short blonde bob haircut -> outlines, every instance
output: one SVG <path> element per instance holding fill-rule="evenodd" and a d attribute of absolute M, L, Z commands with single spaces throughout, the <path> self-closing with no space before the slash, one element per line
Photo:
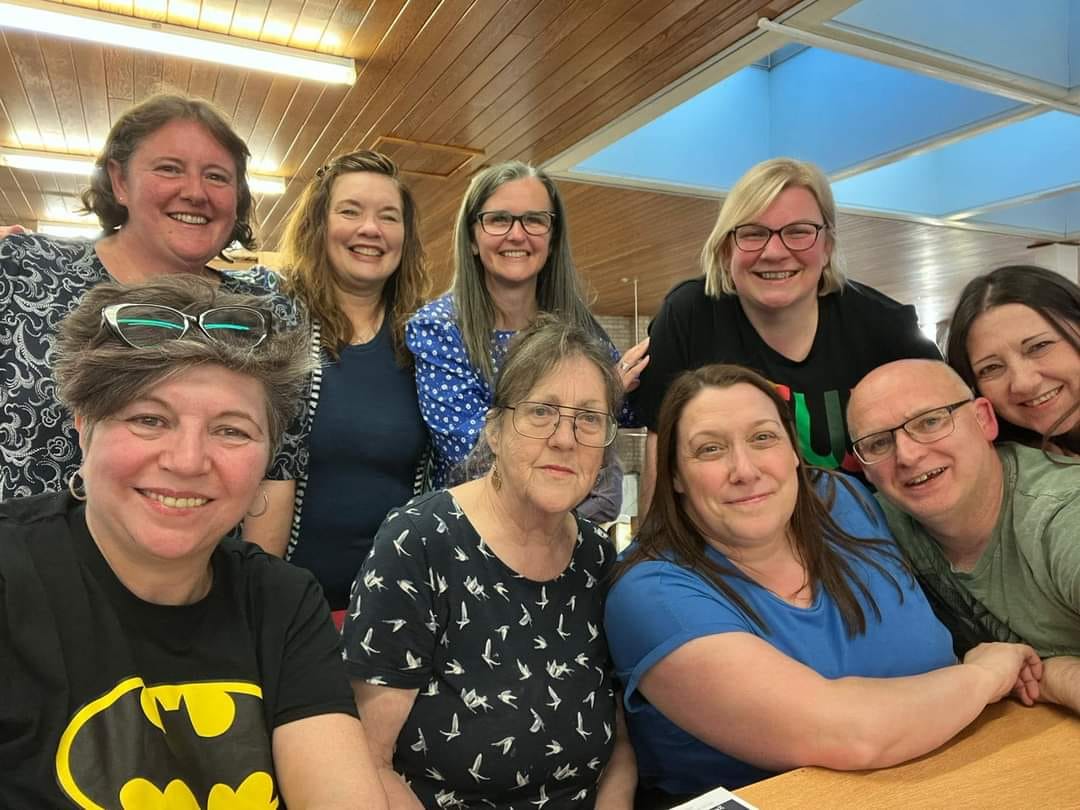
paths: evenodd
<path fill-rule="evenodd" d="M 732 231 L 739 225 L 750 223 L 764 212 L 787 187 L 803 186 L 813 194 L 820 208 L 825 229 L 824 237 L 829 243 L 829 258 L 823 270 L 819 285 L 819 296 L 842 290 L 846 278 L 837 240 L 837 220 L 836 207 L 828 180 L 820 169 L 813 164 L 791 158 L 774 158 L 755 165 L 738 180 L 724 200 L 715 225 L 702 250 L 701 261 L 706 281 L 705 294 L 713 298 L 736 294 L 731 272 L 731 257 L 733 249 Z"/>

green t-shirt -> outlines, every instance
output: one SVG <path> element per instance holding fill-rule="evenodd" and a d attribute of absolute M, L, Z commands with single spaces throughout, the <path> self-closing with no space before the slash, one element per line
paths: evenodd
<path fill-rule="evenodd" d="M 1014 641 L 1017 636 L 1033 646 L 1041 656 L 1080 655 L 1080 460 L 1058 458 L 1052 462 L 1040 449 L 1007 443 L 996 448 L 1004 470 L 1004 492 L 999 517 L 987 547 L 971 572 L 954 571 L 934 539 L 912 518 L 878 496 L 895 537 L 922 581 L 930 583 L 952 607 L 989 611 L 975 617 L 993 639 Z M 964 596 L 957 589 L 973 596 L 978 604 L 961 605 Z"/>

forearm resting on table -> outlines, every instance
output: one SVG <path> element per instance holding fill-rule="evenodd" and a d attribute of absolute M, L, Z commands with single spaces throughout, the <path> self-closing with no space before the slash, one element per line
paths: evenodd
<path fill-rule="evenodd" d="M 1063 706 L 1080 714 L 1080 657 L 1066 656 L 1044 659 L 1043 675 L 1040 685 L 1040 694 L 1041 700 Z"/>

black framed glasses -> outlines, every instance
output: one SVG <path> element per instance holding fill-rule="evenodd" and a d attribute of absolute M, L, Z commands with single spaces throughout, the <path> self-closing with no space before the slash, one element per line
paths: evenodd
<path fill-rule="evenodd" d="M 109 328 L 117 337 L 133 348 L 150 348 L 172 340 L 182 339 L 193 326 L 210 340 L 248 348 L 257 347 L 268 337 L 270 329 L 270 315 L 256 308 L 244 306 L 228 306 L 209 308 L 197 316 L 188 314 L 164 305 L 127 303 L 109 305 L 102 309 L 102 325 Z"/>
<path fill-rule="evenodd" d="M 913 440 L 922 444 L 929 444 L 945 438 L 953 433 L 955 429 L 954 411 L 975 400 L 969 398 L 964 400 L 935 408 L 921 413 L 890 429 L 875 432 L 854 440 L 852 444 L 855 454 L 863 464 L 870 465 L 883 461 L 895 453 L 896 445 L 896 431 L 902 430 Z"/>
<path fill-rule="evenodd" d="M 808 250 L 816 244 L 821 231 L 828 227 L 823 224 L 802 221 L 787 224 L 778 229 L 773 229 L 757 224 L 747 224 L 736 226 L 732 231 L 734 242 L 739 249 L 748 252 L 756 252 L 764 249 L 774 234 L 778 234 L 783 245 L 789 250 L 795 252 Z"/>
<path fill-rule="evenodd" d="M 515 222 L 520 222 L 526 233 L 536 236 L 543 235 L 551 231 L 555 218 L 555 213 L 551 211 L 527 211 L 519 215 L 514 215 L 507 211 L 497 210 L 495 211 L 482 211 L 478 213 L 476 219 L 485 233 L 495 236 L 505 235 L 512 229 Z"/>
<path fill-rule="evenodd" d="M 608 446 L 614 441 L 617 431 L 617 422 L 611 414 L 601 411 L 565 406 L 558 406 L 541 402 L 523 401 L 514 406 L 506 406 L 513 414 L 512 420 L 516 431 L 527 438 L 547 439 L 556 433 L 563 418 L 572 419 L 572 427 L 576 441 L 583 446 L 603 448 Z"/>

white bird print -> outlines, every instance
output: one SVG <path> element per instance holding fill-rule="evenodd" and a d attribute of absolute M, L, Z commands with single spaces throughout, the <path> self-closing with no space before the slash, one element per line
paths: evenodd
<path fill-rule="evenodd" d="M 444 777 L 441 774 L 438 770 L 433 767 L 428 767 L 426 770 L 426 774 L 431 778 L 438 781 L 445 781 Z"/>
<path fill-rule="evenodd" d="M 573 669 L 566 664 L 554 660 L 546 662 L 546 670 L 549 676 L 556 680 L 560 680 L 566 675 L 573 672 Z"/>
<path fill-rule="evenodd" d="M 440 733 L 446 737 L 447 742 L 455 738 L 460 735 L 459 721 L 458 714 L 454 713 L 452 716 L 450 731 L 444 731 L 440 730 Z"/>
<path fill-rule="evenodd" d="M 453 508 L 449 514 L 455 518 L 460 520 L 463 517 L 464 513 L 456 501 L 452 501 L 453 503 Z"/>
<path fill-rule="evenodd" d="M 436 617 L 432 609 L 428 609 L 429 617 L 427 622 L 425 622 L 425 626 L 429 631 L 433 633 L 437 631 L 438 625 Z"/>
<path fill-rule="evenodd" d="M 429 683 L 425 691 L 421 693 L 421 695 L 430 697 L 437 696 L 439 692 L 438 680 L 432 679 Z"/>
<path fill-rule="evenodd" d="M 534 719 L 534 721 L 530 727 L 530 732 L 535 733 L 542 731 L 545 727 L 543 721 L 534 709 L 529 709 Z"/>
<path fill-rule="evenodd" d="M 436 532 L 441 534 L 447 532 L 447 526 L 445 522 L 438 514 L 433 512 L 432 514 L 435 519 L 436 523 Z"/>
<path fill-rule="evenodd" d="M 411 581 L 407 579 L 402 579 L 397 581 L 397 584 L 401 590 L 407 594 L 410 598 L 415 600 L 417 594 L 417 590 Z"/>
<path fill-rule="evenodd" d="M 550 706 L 553 710 L 557 710 L 562 701 L 561 699 L 550 685 L 547 688 L 548 692 L 552 699 L 552 701 L 544 705 Z"/>
<path fill-rule="evenodd" d="M 445 629 L 440 638 L 439 642 L 440 646 L 449 647 L 449 628 Z"/>
<path fill-rule="evenodd" d="M 500 581 L 493 584 L 493 589 L 501 596 L 507 601 L 509 602 L 508 590 L 504 584 Z"/>
<path fill-rule="evenodd" d="M 450 791 L 440 790 L 435 797 L 437 806 L 443 810 L 450 810 L 453 808 L 462 808 L 466 807 L 465 802 L 456 798 L 455 791 Z"/>
<path fill-rule="evenodd" d="M 497 655 L 492 653 L 492 642 L 490 638 L 487 638 L 485 645 L 484 652 L 481 657 L 489 667 L 490 669 L 494 669 L 497 666 L 501 665 Z"/>
<path fill-rule="evenodd" d="M 535 602 L 541 609 L 545 608 L 549 601 L 546 594 L 546 586 L 542 586 L 541 593 L 541 599 Z"/>
<path fill-rule="evenodd" d="M 406 620 L 398 618 L 397 619 L 382 620 L 382 622 L 391 625 L 391 632 L 394 633 L 398 632 L 406 623 Z"/>
<path fill-rule="evenodd" d="M 572 798 L 575 801 L 583 801 L 587 797 L 588 793 L 587 789 L 583 788 L 576 793 Z"/>
<path fill-rule="evenodd" d="M 516 710 L 518 707 L 515 702 L 518 698 L 509 690 L 504 690 L 497 695 L 497 698 L 505 704 L 510 706 Z"/>
<path fill-rule="evenodd" d="M 522 775 L 520 771 L 516 771 L 515 773 L 516 787 L 513 789 L 517 789 L 527 785 L 529 781 L 526 775 Z"/>
<path fill-rule="evenodd" d="M 606 558 L 605 550 L 602 544 L 598 546 L 599 556 L 597 566 L 603 566 Z"/>
<path fill-rule="evenodd" d="M 486 711 L 490 711 L 492 707 L 489 705 L 488 700 L 485 696 L 480 695 L 473 689 L 466 690 L 462 689 L 461 694 L 462 701 L 473 714 L 477 708 L 482 708 Z"/>
<path fill-rule="evenodd" d="M 463 666 L 455 659 L 453 659 L 447 663 L 447 668 L 444 674 L 447 675 L 461 675 L 465 673 Z"/>
<path fill-rule="evenodd" d="M 599 666 L 594 666 L 593 669 L 598 673 L 599 677 L 599 684 L 603 685 L 606 675 L 605 670 Z"/>
<path fill-rule="evenodd" d="M 598 627 L 590 622 L 587 622 L 587 627 L 589 635 L 589 642 L 593 641 L 597 639 L 599 634 Z"/>
<path fill-rule="evenodd" d="M 568 762 L 555 770 L 553 774 L 554 778 L 558 781 L 563 781 L 569 778 L 575 777 L 579 770 Z"/>
<path fill-rule="evenodd" d="M 393 541 L 393 544 L 398 556 L 413 557 L 403 548 L 403 542 L 408 535 L 410 530 L 406 529 Z"/>
<path fill-rule="evenodd" d="M 422 729 L 418 729 L 418 740 L 410 746 L 411 750 L 415 752 L 422 753 L 427 752 L 427 744 Z"/>
<path fill-rule="evenodd" d="M 508 754 L 512 747 L 515 740 L 515 736 L 508 736 L 491 744 L 494 747 L 501 748 L 502 752 L 504 755 Z"/>
<path fill-rule="evenodd" d="M 581 736 L 583 740 L 586 740 L 593 733 L 585 730 L 581 713 L 577 711 L 577 725 L 576 732 Z"/>
<path fill-rule="evenodd" d="M 360 645 L 362 650 L 368 655 L 375 654 L 379 654 L 379 651 L 371 646 L 371 644 L 373 633 L 373 628 L 369 627 Z"/>
<path fill-rule="evenodd" d="M 545 639 L 541 636 L 534 637 L 534 649 L 539 650 L 546 649 L 548 645 Z"/>
<path fill-rule="evenodd" d="M 495 632 L 500 636 L 502 641 L 506 641 L 507 635 L 509 629 L 509 625 L 503 625 L 495 628 Z"/>
<path fill-rule="evenodd" d="M 519 680 L 525 680 L 531 677 L 531 671 L 527 664 L 522 663 L 519 659 L 515 659 L 519 670 L 520 674 Z"/>
<path fill-rule="evenodd" d="M 580 666 L 587 667 L 589 661 L 588 656 L 583 653 L 579 653 L 575 658 L 575 662 Z"/>
<path fill-rule="evenodd" d="M 569 608 L 572 613 L 576 608 L 576 594 L 571 596 L 568 600 L 566 604 Z"/>
<path fill-rule="evenodd" d="M 469 560 L 468 556 L 459 546 L 455 546 L 453 550 L 454 557 L 457 561 L 464 562 Z"/>
<path fill-rule="evenodd" d="M 526 626 L 531 624 L 532 620 L 531 615 L 527 609 L 521 604 L 522 615 L 519 619 L 519 626 Z"/>
<path fill-rule="evenodd" d="M 595 708 L 595 691 L 590 691 L 582 701 L 582 703 L 588 704 L 591 708 Z"/>
<path fill-rule="evenodd" d="M 394 511 L 389 513 L 386 520 L 387 523 L 392 522 L 397 519 L 400 513 L 398 511 Z"/>
<path fill-rule="evenodd" d="M 538 809 L 543 807 L 549 800 L 546 794 L 545 786 L 541 784 L 541 786 L 537 800 L 530 800 L 530 804 L 536 805 Z"/>
<path fill-rule="evenodd" d="M 405 514 L 412 516 L 418 516 L 421 514 L 419 510 L 414 507 L 409 508 L 405 509 Z"/>
<path fill-rule="evenodd" d="M 605 743 L 610 742 L 612 735 L 612 731 L 611 726 L 607 721 L 603 722 L 603 726 L 605 733 Z"/>
<path fill-rule="evenodd" d="M 408 671 L 418 669 L 422 666 L 422 658 L 413 655 L 411 651 L 406 650 L 405 659 L 406 657 L 406 666 L 401 669 L 404 671 Z"/>
<path fill-rule="evenodd" d="M 364 680 L 365 682 L 371 685 L 378 686 L 385 686 L 386 684 L 385 678 L 382 676 L 373 676 Z"/>
<path fill-rule="evenodd" d="M 486 781 L 490 781 L 490 779 L 481 775 L 479 771 L 482 764 L 482 754 L 478 754 L 474 760 L 472 767 L 468 769 L 469 774 L 473 777 L 476 782 Z"/>
<path fill-rule="evenodd" d="M 570 637 L 570 633 L 563 630 L 564 619 L 564 615 L 560 613 L 558 621 L 556 630 L 559 636 L 564 640 Z"/>
<path fill-rule="evenodd" d="M 597 770 L 600 765 L 600 758 L 594 757 L 587 763 L 587 767 L 592 770 Z"/>
<path fill-rule="evenodd" d="M 546 744 L 547 751 L 545 756 L 553 756 L 562 752 L 563 748 L 559 742 L 555 740 L 553 740 Z"/>
<path fill-rule="evenodd" d="M 460 618 L 457 622 L 459 629 L 463 629 L 467 625 L 469 624 L 470 620 L 468 617 L 467 607 L 464 601 L 461 604 L 461 611 Z"/>
<path fill-rule="evenodd" d="M 385 585 L 383 583 L 383 577 L 379 575 L 373 570 L 370 570 L 365 573 L 363 582 L 368 591 L 385 589 Z"/>
<path fill-rule="evenodd" d="M 585 585 L 586 589 L 590 589 L 594 587 L 597 581 L 595 577 L 588 570 L 584 571 L 586 579 Z"/>
<path fill-rule="evenodd" d="M 436 575 L 437 589 L 437 593 L 440 594 L 444 593 L 447 589 L 447 582 L 445 578 L 440 575 Z"/>
<path fill-rule="evenodd" d="M 352 597 L 355 606 L 353 610 L 349 615 L 352 620 L 356 621 L 359 617 L 361 613 L 361 601 L 359 593 L 355 593 Z"/>
<path fill-rule="evenodd" d="M 485 557 L 490 559 L 494 557 L 492 553 L 487 550 L 487 547 L 482 538 L 477 545 L 478 551 Z"/>
<path fill-rule="evenodd" d="M 489 598 L 485 591 L 484 586 L 480 584 L 476 577 L 467 577 L 465 581 L 466 590 L 477 599 L 487 599 Z"/>

